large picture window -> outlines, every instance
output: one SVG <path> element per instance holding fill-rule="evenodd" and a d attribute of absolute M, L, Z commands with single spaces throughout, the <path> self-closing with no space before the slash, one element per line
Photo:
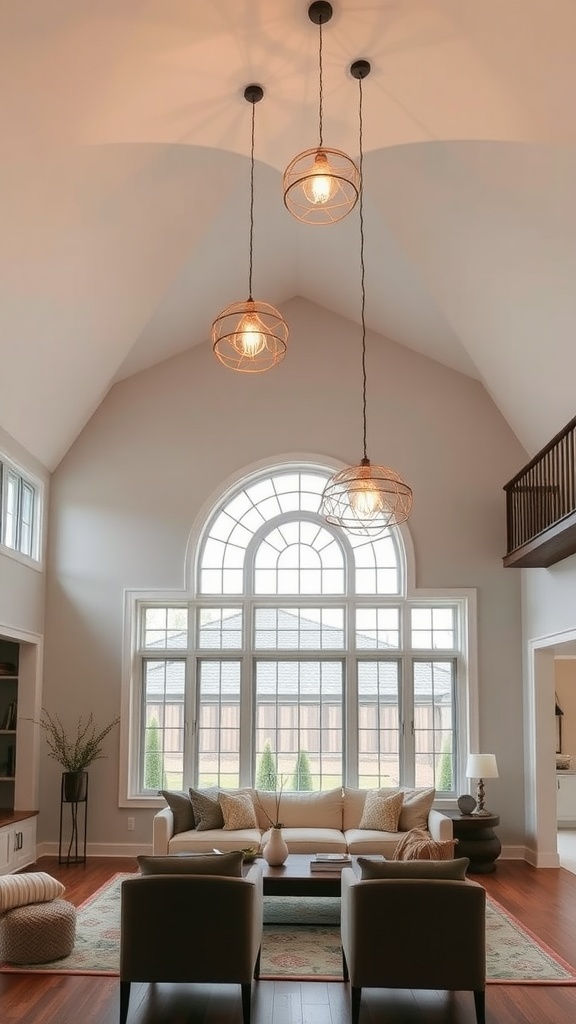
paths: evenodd
<path fill-rule="evenodd" d="M 464 784 L 461 765 L 465 762 L 468 709 L 468 602 L 461 594 L 408 593 L 406 555 L 401 533 L 393 528 L 377 540 L 354 536 L 326 524 L 319 513 L 320 499 L 330 471 L 289 467 L 250 478 L 227 494 L 206 522 L 198 542 L 189 596 L 134 597 L 130 635 L 137 638 L 131 658 L 132 763 L 127 796 L 155 796 L 159 788 L 183 789 L 188 785 L 233 787 L 250 784 L 273 789 L 281 780 L 287 789 L 329 789 L 341 785 L 369 787 L 398 785 L 435 786 L 439 795 L 454 796 Z"/>

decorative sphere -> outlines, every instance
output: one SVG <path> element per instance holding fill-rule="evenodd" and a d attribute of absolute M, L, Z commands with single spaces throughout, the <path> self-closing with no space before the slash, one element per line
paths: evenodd
<path fill-rule="evenodd" d="M 472 814 L 476 807 L 476 801 L 472 795 L 468 794 L 464 794 L 458 798 L 457 802 L 459 810 L 463 814 Z"/>

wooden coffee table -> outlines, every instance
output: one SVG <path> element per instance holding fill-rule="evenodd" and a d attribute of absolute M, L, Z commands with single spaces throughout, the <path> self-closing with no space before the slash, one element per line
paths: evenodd
<path fill-rule="evenodd" d="M 284 896 L 334 896 L 339 897 L 341 893 L 341 871 L 328 870 L 324 872 L 311 871 L 310 866 L 312 855 L 308 854 L 289 854 L 284 865 L 273 867 L 268 864 L 265 859 L 259 857 L 257 862 L 261 865 L 263 873 L 263 890 L 265 895 Z M 246 864 L 245 871 L 249 869 L 252 864 Z"/>

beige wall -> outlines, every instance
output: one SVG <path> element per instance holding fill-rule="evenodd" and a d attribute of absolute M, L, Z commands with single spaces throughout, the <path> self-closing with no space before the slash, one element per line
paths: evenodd
<path fill-rule="evenodd" d="M 216 497 L 224 482 L 260 460 L 303 454 L 355 463 L 362 454 L 360 328 L 302 300 L 293 300 L 283 309 L 292 330 L 286 362 L 264 376 L 237 375 L 217 364 L 208 343 L 114 386 L 53 476 L 45 648 L 45 704 L 69 719 L 93 710 L 99 722 L 116 715 L 120 706 L 123 588 L 181 588 L 184 584 L 185 555 L 190 532 L 205 502 Z M 394 344 L 368 335 L 368 449 L 372 460 L 387 463 L 401 473 L 414 489 L 414 507 L 409 526 L 414 544 L 418 587 L 474 587 L 478 593 L 480 717 L 480 749 L 496 753 L 501 774 L 489 798 L 502 816 L 501 839 L 518 844 L 524 836 L 521 647 L 520 573 L 502 568 L 505 540 L 504 484 L 526 461 L 526 455 L 481 384 Z M 117 736 L 108 744 L 109 757 L 91 768 L 89 841 L 110 845 L 150 841 L 152 811 L 119 810 L 117 788 Z M 58 839 L 59 767 L 48 760 L 42 773 L 39 830 L 42 840 Z M 136 818 L 135 832 L 127 833 L 127 813 Z"/>

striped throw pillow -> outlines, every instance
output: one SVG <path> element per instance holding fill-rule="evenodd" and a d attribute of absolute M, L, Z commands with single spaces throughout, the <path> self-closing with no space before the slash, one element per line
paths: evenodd
<path fill-rule="evenodd" d="M 55 878 L 44 872 L 24 872 L 26 873 L 0 876 L 0 913 L 16 907 L 37 903 L 48 902 L 60 896 L 65 890 L 65 886 Z"/>

